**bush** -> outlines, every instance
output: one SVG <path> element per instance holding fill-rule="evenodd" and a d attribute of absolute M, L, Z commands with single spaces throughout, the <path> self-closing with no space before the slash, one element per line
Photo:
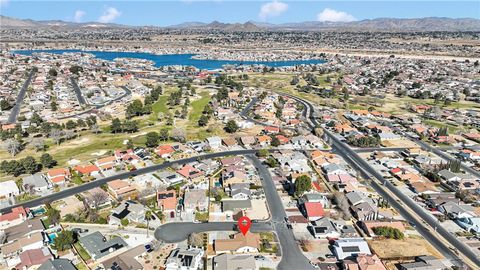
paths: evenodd
<path fill-rule="evenodd" d="M 385 226 L 381 226 L 379 227 L 375 227 L 372 229 L 375 234 L 379 236 L 383 236 L 387 238 L 396 239 L 404 239 L 404 235 L 399 229 L 391 227 Z"/>

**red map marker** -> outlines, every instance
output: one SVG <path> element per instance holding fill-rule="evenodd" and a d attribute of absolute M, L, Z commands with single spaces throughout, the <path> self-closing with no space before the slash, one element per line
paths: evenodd
<path fill-rule="evenodd" d="M 248 217 L 244 216 L 238 220 L 238 227 L 244 236 L 249 230 L 251 225 L 251 221 Z"/>

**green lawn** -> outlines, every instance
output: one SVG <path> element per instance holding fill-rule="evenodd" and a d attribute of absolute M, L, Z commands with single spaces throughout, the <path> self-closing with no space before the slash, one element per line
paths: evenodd
<path fill-rule="evenodd" d="M 209 217 L 209 213 L 207 212 L 196 212 L 195 215 L 195 219 L 199 221 L 208 221 Z"/>
<path fill-rule="evenodd" d="M 85 261 L 87 261 L 91 259 L 90 255 L 89 255 L 83 247 L 82 247 L 78 242 L 74 244 L 74 246 L 78 252 L 81 258 Z"/>
<path fill-rule="evenodd" d="M 190 105 L 192 109 L 191 110 L 188 117 L 190 124 L 197 125 L 197 123 L 200 117 L 205 106 L 206 105 L 207 105 L 210 100 L 210 96 L 208 92 L 203 92 L 200 94 L 201 98 L 192 102 L 191 103 Z"/>
<path fill-rule="evenodd" d="M 456 126 L 443 122 L 435 120 L 429 119 L 423 119 L 422 122 L 433 127 L 441 128 L 442 127 L 447 127 L 450 134 L 454 134 L 458 131 L 462 131 L 466 129 L 465 127 L 460 126 Z"/>
<path fill-rule="evenodd" d="M 157 102 L 152 105 L 152 110 L 154 114 L 155 118 L 159 112 L 166 113 L 169 109 L 167 105 L 168 97 L 168 95 L 162 95 Z"/>

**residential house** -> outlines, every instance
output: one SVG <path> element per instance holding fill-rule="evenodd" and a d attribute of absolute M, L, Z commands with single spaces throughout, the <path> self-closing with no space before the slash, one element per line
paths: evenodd
<path fill-rule="evenodd" d="M 23 189 L 27 192 L 33 191 L 41 193 L 46 192 L 47 190 L 52 188 L 52 184 L 48 181 L 45 175 L 39 172 L 38 173 L 25 177 L 22 179 L 23 185 Z"/>
<path fill-rule="evenodd" d="M 93 176 L 95 177 L 99 175 L 100 171 L 101 171 L 99 167 L 93 164 L 85 164 L 81 165 L 78 165 L 74 167 L 74 170 L 78 172 L 79 174 L 89 176 Z"/>
<path fill-rule="evenodd" d="M 42 248 L 27 250 L 21 253 L 18 258 L 19 262 L 16 266 L 16 269 L 27 269 L 31 267 L 34 267 L 42 265 L 45 262 L 49 260 L 53 260 L 54 258 L 50 251 L 48 247 L 42 247 Z"/>
<path fill-rule="evenodd" d="M 156 147 L 154 151 L 159 157 L 164 158 L 170 158 L 173 153 L 175 153 L 175 149 L 170 145 L 158 145 L 160 146 Z"/>
<path fill-rule="evenodd" d="M 465 230 L 473 234 L 479 235 L 480 233 L 480 217 L 478 216 L 474 217 L 464 217 L 456 219 L 457 224 Z"/>
<path fill-rule="evenodd" d="M 317 238 L 337 238 L 341 236 L 341 234 L 339 233 L 334 225 L 328 217 L 324 217 L 312 223 L 310 227 L 314 237 Z"/>
<path fill-rule="evenodd" d="M 64 185 L 66 181 L 70 179 L 71 173 L 70 175 L 70 170 L 67 168 L 57 168 L 55 169 L 51 169 L 47 171 L 47 176 L 50 181 L 55 185 Z"/>
<path fill-rule="evenodd" d="M 401 270 L 440 270 L 447 269 L 450 267 L 444 263 L 444 260 L 436 258 L 432 256 L 419 256 L 417 257 L 416 257 L 414 262 L 410 263 L 403 263 L 398 265 L 398 269 Z"/>
<path fill-rule="evenodd" d="M 192 166 L 188 164 L 181 168 L 182 169 L 177 170 L 177 174 L 178 173 L 185 178 L 186 178 L 195 182 L 201 180 L 204 175 L 205 174 L 201 171 L 197 169 Z"/>
<path fill-rule="evenodd" d="M 167 258 L 165 262 L 165 270 L 195 270 L 202 269 L 203 267 L 202 259 L 204 255 L 203 249 L 194 247 L 190 247 L 187 249 L 179 248 L 172 250 L 170 254 Z"/>
<path fill-rule="evenodd" d="M 246 147 L 248 147 L 254 145 L 256 141 L 255 137 L 251 136 L 244 136 L 240 138 L 241 143 Z"/>
<path fill-rule="evenodd" d="M 2 230 L 19 224 L 25 221 L 28 217 L 28 208 L 26 209 L 20 206 L 21 207 L 16 207 L 11 210 L 10 212 L 6 213 L 0 213 L 0 230 Z"/>
<path fill-rule="evenodd" d="M 216 254 L 227 253 L 257 253 L 260 248 L 260 235 L 248 232 L 245 235 L 238 233 L 234 235 L 232 239 L 216 239 L 214 242 L 214 249 Z"/>
<path fill-rule="evenodd" d="M 120 205 L 113 209 L 109 219 L 109 225 L 116 225 L 121 226 L 121 220 L 125 219 L 131 222 L 143 224 L 147 224 L 145 214 L 148 210 L 146 207 L 133 201 L 127 200 L 129 201 L 123 201 Z"/>
<path fill-rule="evenodd" d="M 180 183 L 186 178 L 184 178 L 179 174 L 175 172 L 163 171 L 158 173 L 157 174 L 157 175 L 163 183 L 164 183 L 169 186 L 172 186 Z"/>
<path fill-rule="evenodd" d="M 57 258 L 59 259 L 49 260 L 47 261 L 42 264 L 37 270 L 77 270 L 70 260 L 62 258 Z"/>
<path fill-rule="evenodd" d="M 128 200 L 135 199 L 139 192 L 126 181 L 122 180 L 114 180 L 109 182 L 108 181 L 107 185 L 109 192 L 113 195 L 115 199 L 119 200 L 124 199 L 130 199 Z"/>
<path fill-rule="evenodd" d="M 346 238 L 344 239 L 339 239 L 334 241 L 333 248 L 334 252 L 338 260 L 342 260 L 348 258 L 354 257 L 360 254 L 364 254 L 371 255 L 371 252 L 366 241 L 360 238 Z"/>
<path fill-rule="evenodd" d="M 233 216 L 236 212 L 243 210 L 247 210 L 252 208 L 251 200 L 223 200 L 222 203 L 222 211 L 227 214 L 228 218 L 229 217 Z"/>
<path fill-rule="evenodd" d="M 124 252 L 120 254 L 107 259 L 102 264 L 105 269 L 114 269 L 118 270 L 122 269 L 135 270 L 143 270 L 144 266 L 137 260 L 138 257 L 146 253 L 146 249 L 144 245 L 139 245 L 135 247 Z"/>
<path fill-rule="evenodd" d="M 128 246 L 126 242 L 124 241 L 122 237 L 114 237 L 109 239 L 97 231 L 90 234 L 80 237 L 79 236 L 78 242 L 85 250 L 93 260 L 97 260 L 103 257 L 111 254 L 119 250 L 125 250 Z"/>
<path fill-rule="evenodd" d="M 343 261 L 343 265 L 345 270 L 386 270 L 386 269 L 382 262 L 378 257 L 376 254 L 371 255 L 363 254 L 358 254 L 357 256 L 351 259 L 348 259 Z"/>
<path fill-rule="evenodd" d="M 473 217 L 477 216 L 475 212 L 475 208 L 470 205 L 464 204 L 459 204 L 458 202 L 448 201 L 437 206 L 438 211 L 442 213 L 452 219 L 469 217 Z"/>
<path fill-rule="evenodd" d="M 167 213 L 175 213 L 176 207 L 177 209 L 177 204 L 176 191 L 174 190 L 168 190 L 166 191 L 158 191 L 157 194 L 157 202 L 158 206 L 163 212 Z"/>
<path fill-rule="evenodd" d="M 260 136 L 257 136 L 256 139 L 257 144 L 263 147 L 269 146 L 272 140 L 270 136 L 264 135 Z"/>
<path fill-rule="evenodd" d="M 5 199 L 12 198 L 10 197 L 18 196 L 20 193 L 19 189 L 16 183 L 12 180 L 8 180 L 1 183 L 2 187 L 0 190 L 0 200 Z"/>
<path fill-rule="evenodd" d="M 35 232 L 28 235 L 23 236 L 19 238 L 12 242 L 5 244 L 0 247 L 1 254 L 2 254 L 4 259 L 8 259 L 17 258 L 23 252 L 29 250 L 42 248 L 47 241 L 43 233 L 44 232 Z M 15 262 L 18 263 L 20 262 Z"/>
<path fill-rule="evenodd" d="M 224 253 L 213 257 L 212 270 L 256 270 L 257 268 L 254 256 L 245 254 L 232 254 Z"/>
<path fill-rule="evenodd" d="M 84 201 L 88 206 L 91 209 L 98 209 L 105 208 L 111 206 L 111 200 L 109 194 L 101 188 L 97 187 L 94 188 L 89 190 L 82 193 L 84 200 Z"/>
<path fill-rule="evenodd" d="M 216 136 L 212 137 L 208 137 L 206 140 L 211 149 L 219 149 L 221 147 L 222 143 L 222 139 L 220 137 Z"/>
<path fill-rule="evenodd" d="M 196 211 L 194 210 L 202 211 L 206 211 L 208 207 L 208 199 L 206 195 L 206 190 L 202 189 L 189 189 L 185 191 L 184 196 L 184 200 L 183 202 L 185 211 Z"/>
<path fill-rule="evenodd" d="M 302 208 L 306 217 L 307 217 L 309 221 L 315 221 L 320 219 L 325 216 L 325 213 L 323 208 L 322 203 L 318 202 L 306 202 L 303 204 L 303 208 Z"/>
<path fill-rule="evenodd" d="M 103 158 L 97 160 L 95 163 L 95 165 L 101 169 L 101 171 L 106 171 L 114 169 L 117 164 L 117 160 L 115 156 L 111 156 Z"/>
<path fill-rule="evenodd" d="M 19 239 L 25 236 L 31 235 L 32 233 L 41 232 L 45 229 L 41 220 L 42 219 L 27 219 L 21 223 L 4 229 L 3 232 L 3 237 L 0 237 L 0 243 L 9 243 Z"/>

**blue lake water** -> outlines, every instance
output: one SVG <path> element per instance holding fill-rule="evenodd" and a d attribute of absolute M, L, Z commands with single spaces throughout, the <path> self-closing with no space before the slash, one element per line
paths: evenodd
<path fill-rule="evenodd" d="M 206 60 L 192 59 L 193 54 L 156 55 L 151 53 L 129 52 L 116 52 L 94 51 L 68 50 L 18 50 L 13 52 L 15 53 L 25 55 L 31 55 L 36 52 L 41 52 L 57 54 L 62 54 L 66 52 L 82 52 L 89 53 L 100 59 L 111 61 L 116 58 L 134 58 L 150 60 L 154 62 L 157 67 L 176 65 L 193 66 L 197 68 L 210 70 L 222 68 L 223 65 L 249 65 L 260 64 L 272 67 L 279 67 L 292 66 L 306 64 L 320 64 L 325 63 L 325 61 L 316 59 L 308 60 L 275 61 L 244 61 L 222 60 Z"/>

